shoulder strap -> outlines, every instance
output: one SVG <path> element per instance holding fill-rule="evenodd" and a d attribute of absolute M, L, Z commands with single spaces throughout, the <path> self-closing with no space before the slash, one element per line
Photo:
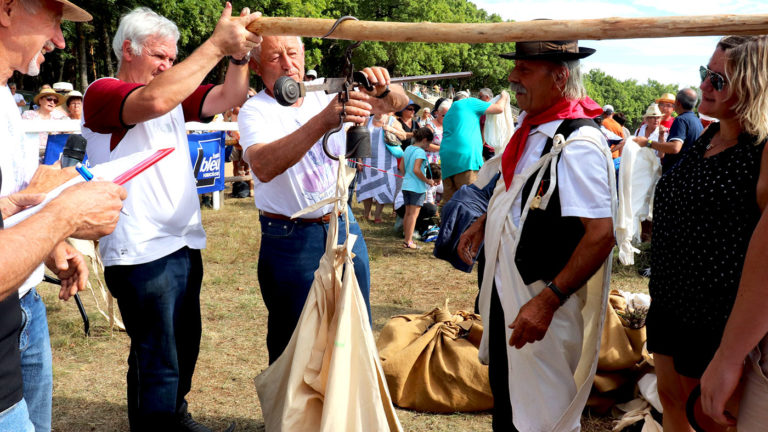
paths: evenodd
<path fill-rule="evenodd" d="M 584 126 L 589 126 L 597 128 L 598 126 L 594 119 L 584 118 L 578 119 L 565 119 L 557 129 L 554 135 L 561 134 L 566 139 L 576 130 Z M 553 145 L 553 138 L 549 138 L 542 152 L 542 155 L 549 153 Z"/>

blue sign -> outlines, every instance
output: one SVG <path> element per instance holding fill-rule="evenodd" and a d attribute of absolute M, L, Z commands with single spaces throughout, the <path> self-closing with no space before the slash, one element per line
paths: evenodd
<path fill-rule="evenodd" d="M 224 169 L 225 143 L 225 131 L 187 135 L 190 152 L 191 161 L 196 179 L 198 193 L 206 193 L 218 191 L 225 189 L 225 173 Z"/>

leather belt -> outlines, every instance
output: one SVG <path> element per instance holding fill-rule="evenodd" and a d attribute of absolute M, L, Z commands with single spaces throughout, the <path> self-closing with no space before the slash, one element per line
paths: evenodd
<path fill-rule="evenodd" d="M 310 224 L 315 223 L 329 223 L 332 217 L 332 213 L 327 213 L 321 217 L 315 218 L 295 218 L 293 219 L 287 216 L 280 214 L 273 213 L 264 211 L 260 211 L 260 215 L 270 218 L 275 219 L 294 222 Z"/>

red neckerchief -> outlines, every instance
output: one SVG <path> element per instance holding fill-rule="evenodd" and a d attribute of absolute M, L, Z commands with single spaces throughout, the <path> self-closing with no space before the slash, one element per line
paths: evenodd
<path fill-rule="evenodd" d="M 572 100 L 562 99 L 545 111 L 535 115 L 526 115 L 521 125 L 514 133 L 505 149 L 502 158 L 502 173 L 508 191 L 513 179 L 516 166 L 522 156 L 531 128 L 540 125 L 556 120 L 563 119 L 586 118 L 593 118 L 599 115 L 603 112 L 601 107 L 589 97 L 577 100 Z"/>

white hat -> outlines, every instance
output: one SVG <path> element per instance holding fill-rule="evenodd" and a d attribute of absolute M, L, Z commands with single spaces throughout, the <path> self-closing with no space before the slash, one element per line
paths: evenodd
<path fill-rule="evenodd" d="M 69 92 L 73 90 L 73 86 L 71 83 L 65 82 L 56 82 L 58 83 L 54 83 L 52 87 L 55 91 L 60 92 Z"/>
<path fill-rule="evenodd" d="M 317 78 L 317 72 L 313 69 L 311 69 L 306 72 L 306 76 L 310 76 L 314 78 Z"/>
<path fill-rule="evenodd" d="M 648 106 L 648 107 L 643 117 L 662 117 L 662 113 L 659 109 L 658 104 L 654 103 L 653 103 Z"/>
<path fill-rule="evenodd" d="M 612 105 L 608 104 L 607 104 L 601 108 L 603 109 L 605 115 L 609 115 L 613 113 L 614 112 L 614 108 Z"/>
<path fill-rule="evenodd" d="M 67 105 L 69 100 L 72 98 L 78 98 L 82 99 L 83 97 L 82 93 L 81 93 L 78 91 L 74 90 L 70 92 L 67 95 L 65 99 L 65 103 L 63 104 Z"/>

